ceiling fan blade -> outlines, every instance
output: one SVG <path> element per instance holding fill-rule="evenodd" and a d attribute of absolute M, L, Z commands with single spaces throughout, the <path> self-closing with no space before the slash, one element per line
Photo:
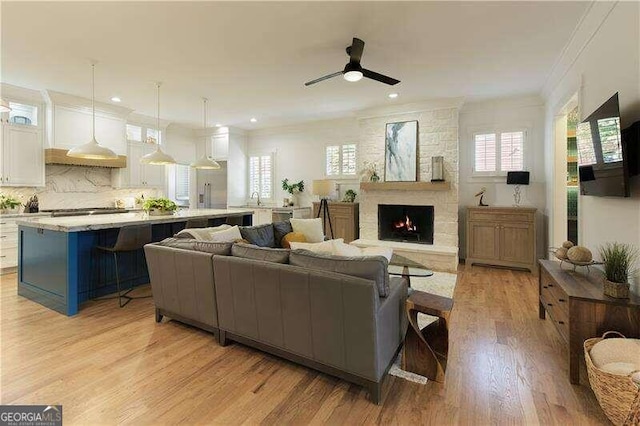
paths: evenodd
<path fill-rule="evenodd" d="M 362 69 L 363 76 L 389 85 L 394 85 L 400 83 L 400 80 L 395 79 L 366 69 Z"/>
<path fill-rule="evenodd" d="M 350 62 L 360 63 L 365 43 L 360 39 L 354 37 L 349 51 L 350 57 Z"/>
<path fill-rule="evenodd" d="M 338 76 L 343 74 L 343 71 L 340 71 L 333 73 L 316 79 L 305 83 L 305 86 L 309 86 L 328 79 Z"/>

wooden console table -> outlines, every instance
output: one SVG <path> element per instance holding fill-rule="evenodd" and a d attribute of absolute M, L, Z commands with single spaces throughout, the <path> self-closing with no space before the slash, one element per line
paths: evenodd
<path fill-rule="evenodd" d="M 418 374 L 440 383 L 444 383 L 448 352 L 448 324 L 450 312 L 453 306 L 453 300 L 449 298 L 414 290 L 406 302 L 406 313 L 409 320 L 409 327 L 405 339 L 403 350 L 402 366 L 404 370 Z M 418 325 L 417 318 L 419 312 L 440 318 L 421 330 Z"/>
<path fill-rule="evenodd" d="M 562 268 L 559 261 L 539 260 L 539 318 L 544 319 L 548 314 L 562 338 L 567 343 L 569 352 L 569 377 L 572 384 L 580 384 L 580 360 L 584 361 L 583 344 L 586 339 L 600 336 L 607 331 L 614 330 L 620 332 L 626 336 L 636 338 L 640 337 L 640 296 L 632 294 L 631 299 L 616 299 L 603 295 L 602 273 L 593 267 L 588 274 L 586 269 L 574 271 L 566 266 Z"/>

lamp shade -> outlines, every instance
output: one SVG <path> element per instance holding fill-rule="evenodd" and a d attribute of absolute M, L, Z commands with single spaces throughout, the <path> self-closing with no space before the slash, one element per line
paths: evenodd
<path fill-rule="evenodd" d="M 322 197 L 327 197 L 331 195 L 333 191 L 332 181 L 328 180 L 313 180 L 312 185 L 313 194 Z"/>
<path fill-rule="evenodd" d="M 515 171 L 511 172 L 507 172 L 507 185 L 529 185 L 529 177 L 530 173 L 527 171 Z"/>
<path fill-rule="evenodd" d="M 159 146 L 157 146 L 156 151 L 153 152 L 144 156 L 140 159 L 140 163 L 154 165 L 163 165 L 174 164 L 177 162 L 171 156 L 165 153 L 161 150 Z"/>
<path fill-rule="evenodd" d="M 193 167 L 197 169 L 203 169 L 216 170 L 221 168 L 221 166 L 216 161 L 209 158 L 205 155 L 204 154 L 201 158 L 192 163 L 191 162 L 191 167 Z"/>
<path fill-rule="evenodd" d="M 73 148 L 67 152 L 67 156 L 76 158 L 95 159 L 117 159 L 118 155 L 110 149 L 103 146 L 99 145 L 94 137 L 90 142 L 83 144 Z"/>

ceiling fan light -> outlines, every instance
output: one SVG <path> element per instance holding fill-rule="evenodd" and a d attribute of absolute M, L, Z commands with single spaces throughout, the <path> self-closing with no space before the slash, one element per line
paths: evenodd
<path fill-rule="evenodd" d="M 118 155 L 113 151 L 103 146 L 99 145 L 94 137 L 90 142 L 83 144 L 73 148 L 67 152 L 67 156 L 75 158 L 92 159 L 96 159 L 100 160 L 107 159 L 117 159 Z"/>
<path fill-rule="evenodd" d="M 356 82 L 362 79 L 363 78 L 363 74 L 361 71 L 357 70 L 352 70 L 344 73 L 344 79 L 350 82 Z"/>

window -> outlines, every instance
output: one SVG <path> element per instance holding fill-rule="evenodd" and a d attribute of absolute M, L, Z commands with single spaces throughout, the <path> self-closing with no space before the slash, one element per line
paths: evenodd
<path fill-rule="evenodd" d="M 525 131 L 516 131 L 512 132 L 499 132 L 474 134 L 474 173 L 485 175 L 502 175 L 506 172 L 511 171 L 519 171 L 524 169 L 524 145 Z"/>
<path fill-rule="evenodd" d="M 154 143 L 161 144 L 162 142 L 162 136 L 161 132 L 154 128 L 146 128 L 146 142 L 149 143 Z M 149 140 L 151 137 L 154 141 L 153 142 Z"/>
<path fill-rule="evenodd" d="M 356 175 L 356 144 L 345 144 L 343 145 L 332 145 L 326 147 L 326 176 L 337 177 L 350 177 Z"/>
<path fill-rule="evenodd" d="M 179 164 L 176 165 L 175 186 L 175 197 L 177 201 L 189 201 L 189 190 L 190 182 L 189 178 L 190 168 L 188 165 L 183 165 Z"/>
<path fill-rule="evenodd" d="M 269 154 L 270 155 L 249 156 L 249 194 L 258 193 L 261 199 L 271 199 L 273 196 L 273 156 Z"/>
<path fill-rule="evenodd" d="M 9 113 L 9 122 L 15 124 L 27 125 L 38 126 L 38 108 L 35 106 L 12 102 L 8 102 L 11 109 Z"/>
<path fill-rule="evenodd" d="M 126 128 L 127 139 L 133 141 L 142 141 L 142 128 L 139 126 L 128 124 L 127 123 Z"/>

